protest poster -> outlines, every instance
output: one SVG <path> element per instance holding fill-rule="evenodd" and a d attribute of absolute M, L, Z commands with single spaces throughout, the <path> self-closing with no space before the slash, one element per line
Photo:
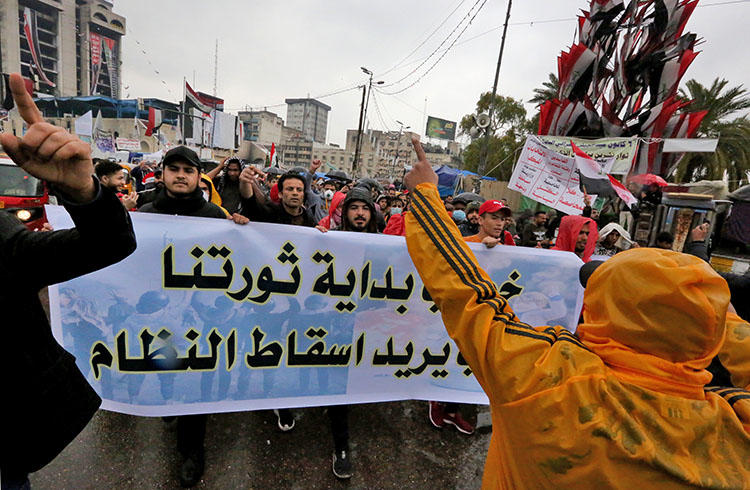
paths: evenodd
<path fill-rule="evenodd" d="M 240 226 L 226 220 L 131 213 L 139 248 L 125 260 L 108 268 L 50 288 L 51 321 L 56 339 L 76 357 L 78 366 L 103 399 L 103 409 L 136 415 L 157 416 L 417 399 L 487 404 L 488 400 L 443 326 L 440 315 L 410 261 L 404 237 L 333 231 L 323 234 L 312 228 L 256 223 Z M 584 293 L 577 280 L 581 261 L 573 253 L 516 247 L 485 248 L 481 243 L 470 246 L 520 319 L 533 325 L 562 325 L 574 331 Z M 49 206 L 46 213 L 56 230 L 73 225 L 62 207 Z"/>
<path fill-rule="evenodd" d="M 549 149 L 535 136 L 529 135 L 515 168 L 508 185 L 509 189 L 517 191 L 529 198 L 570 215 L 581 215 L 585 205 L 583 192 L 579 189 L 579 179 L 574 158 L 568 157 Z M 596 196 L 591 195 L 591 202 L 595 202 Z"/>
<path fill-rule="evenodd" d="M 614 158 L 614 162 L 608 173 L 619 175 L 624 175 L 629 172 L 637 156 L 639 140 L 637 137 L 627 138 L 620 137 L 589 139 L 561 136 L 536 135 L 536 138 L 548 149 L 565 156 L 573 157 L 574 155 L 570 142 L 572 141 L 589 156 L 595 160 L 605 160 L 609 158 Z"/>

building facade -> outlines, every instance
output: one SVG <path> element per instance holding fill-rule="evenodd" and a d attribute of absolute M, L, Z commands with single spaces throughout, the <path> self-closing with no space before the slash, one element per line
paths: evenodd
<path fill-rule="evenodd" d="M 328 117 L 331 107 L 314 99 L 308 98 L 302 99 L 286 99 L 287 109 L 287 113 L 286 124 L 291 127 L 302 131 L 305 137 L 310 140 L 320 143 L 326 143 Z"/>
<path fill-rule="evenodd" d="M 280 145 L 282 140 L 282 127 L 285 125 L 283 119 L 274 113 L 265 110 L 261 111 L 242 111 L 238 112 L 239 119 L 243 122 L 244 128 L 244 139 L 248 141 L 252 141 L 262 145 L 269 146 L 273 143 Z"/>
<path fill-rule="evenodd" d="M 0 5 L 0 73 L 19 72 L 25 77 L 34 81 L 36 93 L 58 96 L 103 95 L 120 98 L 121 40 L 126 31 L 125 18 L 112 12 L 112 3 L 106 0 L 1 0 Z"/>

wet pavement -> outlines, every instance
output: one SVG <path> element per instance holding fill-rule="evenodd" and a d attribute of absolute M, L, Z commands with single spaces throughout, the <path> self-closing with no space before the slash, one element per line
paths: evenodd
<path fill-rule="evenodd" d="M 427 402 L 407 401 L 388 403 L 354 405 L 350 411 L 350 442 L 354 476 L 348 481 L 338 481 L 331 471 L 332 441 L 328 418 L 323 408 L 295 409 L 296 425 L 292 431 L 283 434 L 276 426 L 276 416 L 270 411 L 246 412 L 210 415 L 208 420 L 206 440 L 206 468 L 203 479 L 196 488 L 226 489 L 243 488 L 315 489 L 322 488 L 396 488 L 471 489 L 480 487 L 482 470 L 490 436 L 487 428 L 468 437 L 449 426 L 439 430 L 431 426 L 427 416 Z M 32 489 L 60 489 L 179 488 L 178 472 L 179 458 L 176 451 L 176 433 L 158 418 L 137 417 L 100 410 L 83 432 L 49 465 L 31 476 Z M 476 419 L 478 409 L 480 422 L 487 419 L 487 408 L 463 404 L 462 411 L 471 421 Z"/>

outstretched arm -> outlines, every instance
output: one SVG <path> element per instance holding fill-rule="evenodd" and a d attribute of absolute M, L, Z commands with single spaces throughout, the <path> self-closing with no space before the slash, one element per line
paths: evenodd
<path fill-rule="evenodd" d="M 575 368 L 571 365 L 565 367 L 563 356 L 548 355 L 558 338 L 566 334 L 562 328 L 537 329 L 520 322 L 504 298 L 500 296 L 493 282 L 479 264 L 442 204 L 436 187 L 437 177 L 427 161 L 419 142 L 415 138 L 413 142 L 419 161 L 404 179 L 412 193 L 411 212 L 407 214 L 406 239 L 410 255 L 435 304 L 439 307 L 445 327 L 454 340 L 490 399 L 498 401 L 509 401 L 543 388 L 537 370 L 567 371 Z"/>

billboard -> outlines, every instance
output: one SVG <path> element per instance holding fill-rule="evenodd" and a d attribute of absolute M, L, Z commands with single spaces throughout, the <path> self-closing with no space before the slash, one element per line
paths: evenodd
<path fill-rule="evenodd" d="M 429 138 L 436 138 L 454 141 L 456 132 L 456 122 L 437 118 L 430 116 L 428 116 L 425 135 Z"/>

